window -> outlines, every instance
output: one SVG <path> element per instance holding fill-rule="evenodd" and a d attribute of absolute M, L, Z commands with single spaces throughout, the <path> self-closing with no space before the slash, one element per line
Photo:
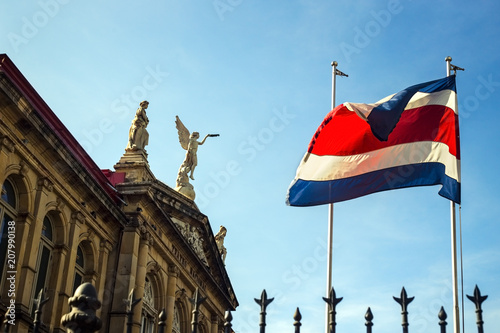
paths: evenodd
<path fill-rule="evenodd" d="M 81 246 L 78 246 L 77 251 L 76 263 L 75 268 L 75 275 L 73 289 L 73 295 L 78 286 L 79 286 L 83 283 L 85 258 L 84 257 L 84 253 Z"/>
<path fill-rule="evenodd" d="M 5 279 L 3 276 L 5 270 L 6 264 L 6 260 L 8 255 L 8 251 L 7 247 L 8 243 L 9 228 L 8 227 L 10 222 L 14 221 L 17 214 L 17 193 L 16 189 L 11 181 L 7 179 L 2 185 L 0 204 L 0 279 L 1 277 L 0 286 L 4 283 Z"/>
<path fill-rule="evenodd" d="M 6 180 L 2 186 L 1 199 L 7 203 L 13 208 L 15 209 L 16 207 L 17 199 L 16 195 L 15 190 L 12 184 L 9 180 Z"/>
<path fill-rule="evenodd" d="M 53 246 L 53 230 L 52 223 L 47 215 L 44 219 L 42 228 L 41 239 L 39 250 L 39 255 L 37 263 L 35 283 L 34 298 L 38 297 L 40 290 L 45 289 L 48 279 L 49 271 L 49 267 Z M 34 306 L 31 313 L 34 314 Z"/>
<path fill-rule="evenodd" d="M 144 289 L 143 304 L 143 308 L 141 320 L 141 333 L 155 333 L 155 325 L 157 314 L 157 312 L 154 306 L 154 296 L 153 287 L 149 278 L 150 277 L 146 277 Z"/>

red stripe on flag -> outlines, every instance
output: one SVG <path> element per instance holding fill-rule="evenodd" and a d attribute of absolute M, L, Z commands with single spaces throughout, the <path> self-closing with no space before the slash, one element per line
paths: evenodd
<path fill-rule="evenodd" d="M 345 156 L 360 154 L 395 145 L 423 141 L 442 142 L 448 146 L 451 154 L 460 159 L 458 140 L 458 117 L 451 108 L 441 105 L 428 105 L 413 109 L 405 110 L 402 114 L 400 120 L 386 142 L 378 140 L 372 133 L 369 124 L 353 112 L 349 110 L 342 104 L 330 112 L 318 129 L 309 145 L 308 152 L 320 156 L 324 155 Z"/>

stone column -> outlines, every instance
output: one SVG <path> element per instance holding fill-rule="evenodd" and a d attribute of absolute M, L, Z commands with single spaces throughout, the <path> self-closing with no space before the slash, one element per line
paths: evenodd
<path fill-rule="evenodd" d="M 218 333 L 219 322 L 218 317 L 217 315 L 212 315 L 211 320 L 211 324 L 210 333 Z"/>
<path fill-rule="evenodd" d="M 29 305 L 33 299 L 31 293 L 34 288 L 36 273 L 36 265 L 39 254 L 39 249 L 46 206 L 49 201 L 49 198 L 53 189 L 53 184 L 46 178 L 39 178 L 37 182 L 37 190 L 35 195 L 35 199 L 33 217 L 34 223 L 32 223 L 29 230 L 24 230 L 23 235 L 23 240 L 16 240 L 16 245 L 22 245 L 25 255 L 22 256 L 21 269 L 17 276 L 18 280 L 16 289 L 16 312 L 20 311 L 18 318 L 25 317 L 30 318 Z M 56 232 L 53 232 L 53 238 L 57 237 Z M 27 234 L 26 240 L 24 238 Z"/>
<path fill-rule="evenodd" d="M 98 299 L 104 300 L 104 294 L 106 278 L 107 269 L 108 269 L 109 254 L 112 249 L 112 244 L 108 241 L 106 239 L 102 239 L 100 243 L 99 256 L 97 270 L 99 276 L 97 281 Z M 103 310 L 102 308 L 97 311 L 98 316 L 102 317 L 101 312 Z"/>
<path fill-rule="evenodd" d="M 111 310 L 109 327 L 112 327 L 114 332 L 125 332 L 127 320 L 126 311 L 126 305 L 123 300 L 128 299 L 129 294 L 132 289 L 135 288 L 136 282 L 137 267 L 140 237 L 139 233 L 136 226 L 129 226 L 124 229 L 121 241 L 121 245 L 119 251 L 119 255 L 118 264 L 116 268 L 117 272 L 115 281 L 113 298 Z"/>
<path fill-rule="evenodd" d="M 166 301 L 166 311 L 167 315 L 166 328 L 165 332 L 172 332 L 173 326 L 174 312 L 175 300 L 175 296 L 177 281 L 179 274 L 179 268 L 174 265 L 169 265 L 168 268 L 167 294 Z"/>
<path fill-rule="evenodd" d="M 137 268 L 135 290 L 135 297 L 141 300 L 137 307 L 135 308 L 133 318 L 134 325 L 132 331 L 134 333 L 139 333 L 140 329 L 141 317 L 144 293 L 145 280 L 146 278 L 147 265 L 149 253 L 149 249 L 152 242 L 152 238 L 149 232 L 146 231 L 144 226 L 140 226 L 141 238 L 139 247 Z"/>
<path fill-rule="evenodd" d="M 81 232 L 81 229 L 85 222 L 85 217 L 81 212 L 76 211 L 71 214 L 71 218 L 68 225 L 69 227 L 69 231 L 68 244 L 71 244 L 71 248 L 66 247 L 63 258 L 61 260 L 62 265 L 66 266 L 66 269 L 59 268 L 54 266 L 53 274 L 64 274 L 64 277 L 61 282 L 61 292 L 57 295 L 57 308 L 56 308 L 48 312 L 56 314 L 53 318 L 59 318 L 53 323 L 57 329 L 61 326 L 59 320 L 63 314 L 69 311 L 68 299 L 72 296 L 73 292 L 74 275 L 77 249 L 79 236 Z"/>

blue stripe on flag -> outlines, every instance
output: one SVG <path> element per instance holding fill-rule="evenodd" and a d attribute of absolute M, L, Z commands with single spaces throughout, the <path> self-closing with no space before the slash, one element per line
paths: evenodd
<path fill-rule="evenodd" d="M 286 204 L 294 206 L 308 206 L 325 204 L 343 201 L 378 192 L 395 189 L 416 186 L 443 185 L 439 192 L 441 196 L 460 204 L 460 195 L 461 187 L 459 182 L 452 178 L 445 175 L 445 165 L 437 163 L 429 163 L 400 166 L 372 172 L 353 177 L 329 181 L 308 181 L 299 179 L 290 186 Z"/>

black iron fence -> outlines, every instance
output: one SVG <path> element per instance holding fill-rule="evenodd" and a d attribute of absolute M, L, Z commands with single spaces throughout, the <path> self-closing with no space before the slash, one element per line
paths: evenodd
<path fill-rule="evenodd" d="M 85 283 L 80 286 L 69 300 L 71 311 L 61 318 L 61 324 L 66 328 L 68 333 L 89 333 L 99 331 L 102 325 L 101 319 L 96 316 L 96 311 L 100 308 L 101 304 L 97 297 L 97 293 L 94 286 L 89 283 Z M 467 298 L 475 304 L 476 320 L 478 333 L 484 333 L 483 327 L 482 304 L 488 296 L 482 294 L 476 285 L 472 296 L 467 295 Z M 408 306 L 415 298 L 407 296 L 407 292 L 403 286 L 399 297 L 392 297 L 401 306 L 402 324 L 402 333 L 409 333 Z M 332 287 L 328 298 L 323 298 L 328 305 L 328 321 L 329 333 L 336 333 L 336 306 L 343 298 L 337 298 L 335 291 Z M 264 289 L 260 298 L 254 300 L 260 307 L 260 320 L 259 325 L 260 333 L 265 333 L 266 325 L 266 308 L 275 298 L 268 298 L 267 293 Z M 40 329 L 43 306 L 48 300 L 42 290 L 35 301 L 36 306 L 32 329 L 32 333 L 39 333 Z M 191 299 L 193 305 L 191 333 L 197 333 L 199 305 L 205 301 L 206 297 L 201 297 L 198 288 Z M 134 297 L 134 290 L 131 290 L 127 304 L 127 333 L 132 333 L 134 308 L 140 300 Z M 232 326 L 233 317 L 231 311 L 226 311 L 224 316 L 223 333 L 234 333 Z M 440 333 L 446 333 L 447 315 L 442 306 L 437 316 Z M 369 306 L 365 314 L 366 333 L 372 333 L 374 317 Z M 9 319 L 9 311 L 3 315 L 5 319 L 0 327 L 3 333 L 14 333 L 15 329 L 11 329 L 12 323 Z M 165 333 L 167 315 L 164 309 L 159 313 L 158 324 L 158 333 Z M 302 316 L 298 307 L 293 316 L 294 333 L 300 333 Z"/>

